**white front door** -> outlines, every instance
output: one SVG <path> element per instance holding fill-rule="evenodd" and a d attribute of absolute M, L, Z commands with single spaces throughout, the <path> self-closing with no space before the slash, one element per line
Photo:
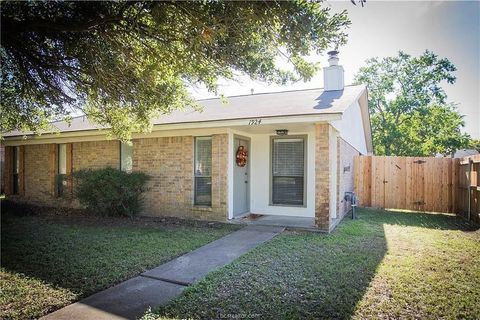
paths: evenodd
<path fill-rule="evenodd" d="M 234 150 L 233 154 L 234 168 L 233 209 L 233 217 L 240 215 L 249 211 L 249 173 L 248 166 L 249 168 L 250 157 L 247 158 L 246 166 L 239 166 L 237 163 L 237 154 L 239 147 L 243 146 L 243 149 L 249 154 L 249 141 L 244 139 L 238 138 L 234 138 Z"/>

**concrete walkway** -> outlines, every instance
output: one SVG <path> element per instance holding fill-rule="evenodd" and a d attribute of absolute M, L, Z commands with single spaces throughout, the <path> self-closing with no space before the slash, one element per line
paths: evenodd
<path fill-rule="evenodd" d="M 134 319 L 142 316 L 149 307 L 154 308 L 166 303 L 180 294 L 185 287 L 200 280 L 208 273 L 231 262 L 246 252 L 267 241 L 283 231 L 285 227 L 269 226 L 260 226 L 250 225 L 173 260 L 113 287 L 93 295 L 50 314 L 41 319 L 95 319 L 99 320 L 110 319 Z"/>

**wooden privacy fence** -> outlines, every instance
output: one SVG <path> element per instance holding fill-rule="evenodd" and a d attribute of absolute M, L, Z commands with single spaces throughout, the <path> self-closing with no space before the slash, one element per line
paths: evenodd
<path fill-rule="evenodd" d="M 454 213 L 461 214 L 479 223 L 480 201 L 480 193 L 479 189 L 480 155 L 462 159 L 423 157 L 360 156 L 354 158 L 354 185 L 360 206 L 370 207 L 404 209 L 419 211 Z"/>
<path fill-rule="evenodd" d="M 456 200 L 456 213 L 462 214 L 464 216 L 468 219 L 480 223 L 480 155 L 476 155 L 458 160 L 458 183 Z"/>

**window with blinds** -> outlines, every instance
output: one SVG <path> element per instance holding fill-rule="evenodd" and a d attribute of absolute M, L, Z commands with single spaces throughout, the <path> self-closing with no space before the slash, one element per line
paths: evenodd
<path fill-rule="evenodd" d="M 305 139 L 301 137 L 299 138 L 272 138 L 272 176 L 271 201 L 273 205 L 291 205 L 300 206 L 304 205 L 305 171 Z"/>
<path fill-rule="evenodd" d="M 211 206 L 211 192 L 212 190 L 211 185 L 212 180 L 211 176 L 212 166 L 212 142 L 211 137 L 196 137 L 195 142 L 194 181 L 194 205 L 200 205 Z"/>

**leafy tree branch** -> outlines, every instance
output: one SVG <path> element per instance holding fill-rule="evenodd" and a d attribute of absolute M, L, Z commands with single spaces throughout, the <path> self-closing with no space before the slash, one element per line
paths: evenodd
<path fill-rule="evenodd" d="M 257 80 L 279 83 L 310 79 L 319 67 L 303 59 L 305 55 L 343 44 L 346 40 L 345 30 L 350 24 L 345 12 L 333 14 L 319 2 L 299 1 L 208 1 L 196 2 L 106 1 L 102 2 L 29 1 L 25 2 L 3 2 L 1 14 L 1 107 L 0 132 L 4 133 L 13 130 L 41 132 L 49 129 L 49 121 L 67 116 L 73 111 L 82 111 L 94 122 L 111 128 L 111 135 L 127 141 L 133 132 L 144 132 L 150 130 L 152 118 L 179 109 L 198 106 L 187 91 L 187 84 L 204 84 L 211 92 L 217 89 L 218 80 L 222 78 L 230 79 L 239 72 Z M 274 64 L 280 49 L 289 58 L 294 67 L 292 71 L 280 69 Z"/>

